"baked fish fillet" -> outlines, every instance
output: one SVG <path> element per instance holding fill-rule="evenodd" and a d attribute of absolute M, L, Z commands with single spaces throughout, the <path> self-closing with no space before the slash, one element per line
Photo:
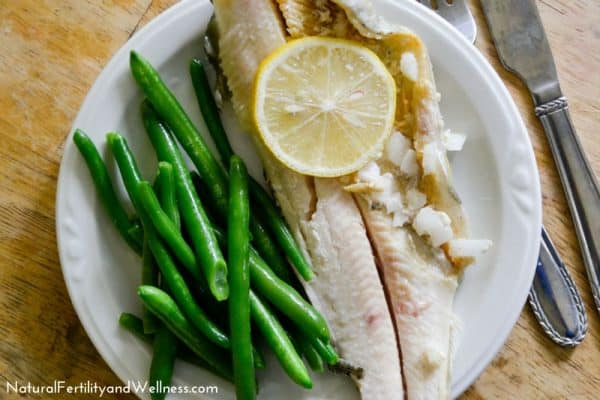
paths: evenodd
<path fill-rule="evenodd" d="M 391 400 L 404 398 L 399 354 L 392 320 L 361 215 L 351 193 L 344 190 L 342 182 L 336 179 L 315 179 L 295 173 L 276 160 L 260 141 L 254 130 L 250 114 L 251 88 L 256 71 L 263 58 L 285 42 L 286 36 L 276 4 L 268 0 L 215 0 L 214 4 L 219 36 L 219 47 L 221 66 L 232 94 L 232 104 L 242 127 L 254 135 L 267 178 L 288 224 L 312 265 L 315 276 L 311 282 L 302 282 L 311 301 L 324 315 L 332 331 L 334 343 L 343 359 L 360 370 L 352 375 L 364 400 Z"/>
<path fill-rule="evenodd" d="M 461 269 L 472 262 L 472 258 L 452 249 L 451 243 L 461 244 L 460 239 L 468 236 L 465 212 L 452 186 L 442 120 L 438 106 L 439 98 L 435 86 L 430 62 L 424 45 L 418 37 L 407 29 L 386 23 L 375 14 L 369 1 L 352 0 L 277 0 L 288 32 L 292 37 L 325 36 L 349 39 L 364 44 L 379 56 L 394 78 L 397 86 L 397 103 L 395 131 L 390 137 L 385 154 L 354 176 L 342 178 L 347 184 L 346 189 L 353 192 L 364 219 L 390 300 L 401 350 L 402 364 L 408 400 L 450 398 L 453 329 L 455 322 L 452 305 Z M 443 228 L 441 234 L 427 231 L 432 221 Z"/>

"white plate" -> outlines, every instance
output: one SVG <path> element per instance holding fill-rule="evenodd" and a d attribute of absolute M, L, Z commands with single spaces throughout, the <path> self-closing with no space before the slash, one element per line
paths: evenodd
<path fill-rule="evenodd" d="M 455 311 L 464 323 L 454 362 L 452 392 L 454 397 L 463 392 L 486 367 L 503 344 L 520 313 L 533 276 L 538 249 L 541 224 L 541 203 L 538 175 L 531 145 L 518 111 L 500 79 L 479 52 L 445 21 L 414 1 L 376 1 L 377 9 L 392 22 L 406 25 L 421 35 L 428 47 L 442 99 L 441 108 L 448 128 L 469 134 L 464 151 L 452 157 L 456 186 L 470 215 L 473 237 L 493 239 L 494 248 L 466 272 L 455 301 Z M 125 246 L 100 206 L 87 170 L 69 135 L 60 170 L 57 197 L 57 234 L 60 258 L 67 287 L 77 313 L 90 338 L 106 362 L 124 382 L 146 380 L 151 349 L 118 327 L 117 318 L 122 311 L 139 312 L 140 305 L 134 291 L 140 279 L 139 259 Z M 131 48 L 139 51 L 157 67 L 195 122 L 206 131 L 199 115 L 188 73 L 188 61 L 201 53 L 201 36 L 213 10 L 207 1 L 192 0 L 179 3 L 148 24 L 120 49 L 103 71 L 86 98 L 74 125 L 86 131 L 103 151 L 105 147 L 104 133 L 115 129 L 127 137 L 146 177 L 152 177 L 156 161 L 140 122 L 138 109 L 141 97 L 128 70 L 128 55 Z M 266 379 L 261 380 L 261 399 L 351 399 L 358 397 L 348 378 L 326 374 L 318 378 L 314 391 L 304 391 L 290 384 L 272 358 Z M 231 386 L 188 364 L 178 363 L 174 383 L 183 385 L 215 384 L 219 385 L 219 394 L 206 397 L 229 399 L 234 397 Z M 234 146 L 246 159 L 253 175 L 260 176 L 260 167 L 249 141 L 238 132 L 230 112 L 226 111 L 226 126 L 234 136 Z M 109 168 L 115 177 L 114 166 L 111 162 Z M 125 191 L 120 187 L 120 194 L 125 200 Z"/>

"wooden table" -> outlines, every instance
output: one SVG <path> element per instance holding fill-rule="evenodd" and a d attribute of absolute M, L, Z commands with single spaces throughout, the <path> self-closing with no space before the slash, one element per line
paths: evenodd
<path fill-rule="evenodd" d="M 90 380 L 102 385 L 116 385 L 121 383 L 103 361 L 87 337 L 72 307 L 64 285 L 57 254 L 54 213 L 56 180 L 65 138 L 85 95 L 110 57 L 136 30 L 169 6 L 174 0 L 45 0 L 0 0 L 0 310 L 0 398 L 6 398 L 6 381 L 30 381 L 35 384 L 49 384 L 55 379 L 74 384 Z M 479 28 L 477 47 L 485 54 L 507 85 L 517 104 L 529 129 L 540 170 L 543 190 L 544 221 L 584 297 L 590 321 L 589 333 L 583 344 L 573 350 L 562 349 L 551 343 L 541 331 L 527 306 L 505 345 L 494 361 L 464 395 L 463 399 L 526 399 L 549 398 L 591 399 L 600 398 L 600 318 L 593 306 L 577 243 L 559 180 L 541 126 L 533 115 L 531 100 L 523 85 L 500 66 L 483 21 L 479 3 L 472 4 Z M 600 175 L 600 25 L 600 0 L 542 0 L 537 3 L 555 56 L 564 94 L 568 97 L 574 124 L 596 174 Z M 106 400 L 126 397 L 105 395 Z"/>

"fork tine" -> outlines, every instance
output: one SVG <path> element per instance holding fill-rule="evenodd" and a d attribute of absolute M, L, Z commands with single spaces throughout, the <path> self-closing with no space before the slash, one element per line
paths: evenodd
<path fill-rule="evenodd" d="M 477 32 L 477 28 L 473 17 L 465 0 L 416 0 L 421 4 L 431 9 L 449 22 L 456 28 L 470 41 L 474 44 Z"/>

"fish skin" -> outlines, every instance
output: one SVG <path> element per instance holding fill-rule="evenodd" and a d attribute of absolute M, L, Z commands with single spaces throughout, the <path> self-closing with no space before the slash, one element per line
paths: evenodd
<path fill-rule="evenodd" d="M 250 99 L 252 98 L 252 92 L 254 77 L 260 63 L 264 58 L 281 45 L 285 43 L 285 32 L 276 5 L 270 1 L 262 0 L 215 0 L 214 3 L 216 23 L 219 28 L 219 55 L 222 70 L 227 80 L 228 86 L 232 94 L 232 104 L 237 117 L 242 128 L 248 131 L 254 131 L 254 126 L 252 120 Z"/>
<path fill-rule="evenodd" d="M 216 18 L 219 28 L 221 65 L 233 96 L 234 109 L 243 127 L 253 134 L 266 176 L 289 227 L 312 265 L 315 276 L 310 282 L 301 281 L 313 305 L 324 315 L 332 332 L 332 339 L 342 358 L 352 366 L 362 369 L 362 374 L 352 376 L 364 400 L 391 400 L 404 398 L 399 354 L 392 319 L 360 212 L 351 194 L 346 192 L 339 180 L 307 177 L 290 170 L 277 160 L 264 145 L 254 130 L 250 113 L 250 102 L 253 79 L 259 64 L 265 56 L 285 42 L 285 36 L 272 2 L 265 0 L 214 0 Z"/>
<path fill-rule="evenodd" d="M 450 395 L 455 317 L 452 307 L 461 269 L 473 259 L 449 259 L 442 249 L 430 247 L 410 226 L 392 227 L 392 216 L 380 209 L 366 192 L 354 194 L 360 209 L 378 260 L 378 264 L 391 305 L 402 356 L 402 368 L 406 384 L 406 393 L 409 400 L 424 400 L 447 399 Z M 453 188 L 446 152 L 442 142 L 443 122 L 439 109 L 439 97 L 436 90 L 430 61 L 425 47 L 419 38 L 407 29 L 387 24 L 375 15 L 370 1 L 354 0 L 278 0 L 289 33 L 295 37 L 314 35 L 344 38 L 360 42 L 378 54 L 394 78 L 398 89 L 395 127 L 412 139 L 419 163 L 422 163 L 424 145 L 435 143 L 440 155 L 440 166 L 431 174 L 421 176 L 417 182 L 398 181 L 399 186 L 406 190 L 411 187 L 420 189 L 427 197 L 428 203 L 438 210 L 446 212 L 451 220 L 455 237 L 468 237 L 466 216 L 459 198 Z M 400 56 L 405 51 L 412 51 L 417 61 L 419 79 L 415 83 L 403 77 L 399 67 Z M 390 172 L 392 168 L 386 160 L 376 160 L 381 172 Z"/>

